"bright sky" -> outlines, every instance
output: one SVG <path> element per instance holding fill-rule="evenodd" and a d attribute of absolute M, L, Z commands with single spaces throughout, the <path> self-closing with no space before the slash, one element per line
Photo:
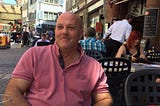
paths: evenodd
<path fill-rule="evenodd" d="M 16 0 L 1 0 L 5 3 L 10 4 L 16 4 Z"/>

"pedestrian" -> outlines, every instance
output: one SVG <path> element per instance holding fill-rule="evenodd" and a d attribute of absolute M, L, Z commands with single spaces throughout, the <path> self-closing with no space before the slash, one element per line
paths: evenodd
<path fill-rule="evenodd" d="M 41 47 L 33 47 L 26 51 L 16 66 L 12 74 L 12 77 L 7 86 L 4 94 L 10 95 L 15 106 L 21 106 L 78 106 L 90 106 L 92 102 L 97 106 L 110 106 L 112 101 L 109 91 L 107 82 L 107 78 L 101 65 L 99 62 L 85 54 L 78 41 L 82 38 L 83 30 L 83 25 L 80 17 L 77 15 L 70 12 L 65 12 L 58 17 L 55 29 L 55 41 L 54 45 L 45 46 Z M 93 101 L 91 100 L 93 96 Z"/>
<path fill-rule="evenodd" d="M 26 26 L 23 30 L 22 35 L 22 42 L 23 46 L 28 46 L 29 44 L 29 35 L 30 37 L 28 30 L 27 32 Z"/>
<path fill-rule="evenodd" d="M 117 17 L 115 17 L 111 19 L 111 25 L 116 22 L 121 20 Z"/>
<path fill-rule="evenodd" d="M 43 33 L 41 35 L 41 39 L 37 40 L 34 46 L 38 46 L 36 45 L 41 42 L 48 42 L 43 44 L 46 44 L 48 43 L 48 46 L 50 44 L 50 40 L 47 39 L 47 34 Z"/>
<path fill-rule="evenodd" d="M 106 37 L 110 36 L 109 39 L 105 40 L 104 42 L 106 46 L 106 50 L 107 54 L 106 52 L 107 57 L 115 57 L 116 54 L 119 48 L 123 43 L 124 41 L 128 39 L 129 36 L 132 29 L 132 27 L 130 23 L 131 23 L 134 17 L 131 15 L 127 15 L 125 19 L 114 22 L 109 28 L 107 32 L 104 34 L 103 39 L 108 38 Z"/>

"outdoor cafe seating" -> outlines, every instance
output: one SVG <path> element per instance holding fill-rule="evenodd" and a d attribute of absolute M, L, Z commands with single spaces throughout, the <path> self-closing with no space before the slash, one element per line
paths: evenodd
<path fill-rule="evenodd" d="M 52 44 L 49 42 L 37 42 L 37 46 L 46 46 Z"/>
<path fill-rule="evenodd" d="M 151 52 L 146 54 L 146 56 L 149 61 L 156 62 L 160 62 L 160 51 L 154 51 L 156 52 Z"/>
<path fill-rule="evenodd" d="M 157 84 L 152 84 L 152 80 L 156 80 L 155 79 L 157 76 L 160 77 L 160 72 L 157 71 L 160 71 L 160 62 L 151 61 L 151 60 L 146 61 L 142 59 L 138 59 L 138 61 L 136 61 L 136 63 L 130 61 L 129 59 L 125 58 L 121 58 L 109 57 L 105 58 L 100 52 L 93 50 L 85 50 L 86 54 L 94 58 L 99 61 L 104 69 L 105 73 L 107 76 L 107 82 L 109 85 L 109 90 L 113 99 L 113 105 L 111 106 L 150 106 L 145 104 L 151 104 L 149 105 L 152 106 L 152 104 L 160 104 L 160 103 L 158 103 L 160 100 L 160 95 L 159 97 L 155 97 L 158 96 L 156 95 L 153 97 L 151 96 L 150 95 L 154 95 L 156 91 L 155 89 L 159 90 L 156 92 L 159 92 L 160 91 L 160 87 L 159 83 L 157 88 L 156 89 Z M 132 89 L 130 86 L 131 86 L 132 82 L 129 82 L 127 81 L 131 78 L 128 78 L 132 75 L 136 75 L 138 73 L 140 77 L 135 80 L 139 80 L 136 82 L 133 82 L 133 84 L 135 83 L 135 86 L 141 85 L 144 85 L 136 88 L 137 91 L 132 93 L 132 90 L 135 90 L 134 86 Z M 137 95 L 135 102 L 136 103 L 132 105 L 132 99 L 130 99 L 130 95 L 131 97 L 132 95 Z M 144 83 L 150 83 L 147 85 L 149 87 L 145 87 L 146 85 L 141 83 L 143 83 L 138 81 L 141 80 L 148 80 Z M 155 71 L 152 73 L 157 73 L 155 72 L 156 70 L 158 74 L 152 76 L 150 70 L 151 70 Z M 152 92 L 148 91 L 148 93 L 147 94 L 147 90 L 150 90 L 150 89 L 155 92 Z M 144 105 L 140 103 L 140 102 L 144 101 L 145 103 Z M 140 76 L 143 73 L 147 74 L 144 76 Z M 143 99 L 140 99 L 138 103 L 137 102 L 140 97 Z M 155 103 L 155 98 L 158 100 Z M 146 95 L 141 94 L 143 93 L 143 91 Z M 154 101 L 154 103 L 152 102 L 148 102 L 150 101 Z M 142 98 L 142 96 L 140 95 L 143 95 L 144 97 Z M 154 98 L 154 100 L 152 100 L 153 98 Z M 128 100 L 127 98 L 128 96 Z"/>
<path fill-rule="evenodd" d="M 89 56 L 95 58 L 97 60 L 98 59 L 102 59 L 103 57 L 102 53 L 96 50 L 92 49 L 85 49 L 85 53 Z"/>
<path fill-rule="evenodd" d="M 131 62 L 128 60 L 124 58 L 117 58 L 112 57 L 108 58 L 105 58 L 97 60 L 102 64 L 102 66 L 107 76 L 107 82 L 109 85 L 109 90 L 113 99 L 113 106 L 123 106 L 125 105 L 124 96 L 124 84 L 125 80 L 130 73 L 131 66 Z"/>
<path fill-rule="evenodd" d="M 125 82 L 125 93 L 124 91 L 126 104 L 128 106 L 159 106 L 160 104 L 160 83 L 157 83 L 156 80 L 158 78 L 160 78 L 160 68 L 155 69 L 149 68 L 151 69 L 147 69 L 143 68 L 130 74 L 127 78 Z"/>

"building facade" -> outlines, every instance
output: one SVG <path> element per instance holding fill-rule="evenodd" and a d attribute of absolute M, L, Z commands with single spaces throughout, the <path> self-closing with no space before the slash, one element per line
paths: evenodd
<path fill-rule="evenodd" d="M 22 22 L 23 26 L 27 26 L 29 30 L 35 30 L 40 33 L 44 33 L 49 30 L 55 31 L 54 30 L 57 18 L 60 12 L 61 13 L 65 11 L 64 4 L 65 3 L 64 0 L 26 0 L 26 2 L 23 0 L 18 0 L 19 2 L 18 4 L 22 6 Z"/>
<path fill-rule="evenodd" d="M 102 36 L 104 32 L 105 33 L 110 25 L 112 18 L 118 17 L 117 18 L 123 19 L 126 15 L 131 14 L 135 16 L 135 19 L 133 23 L 132 22 L 133 29 L 140 31 L 143 35 L 144 40 L 145 39 L 149 39 L 149 46 L 155 46 L 160 49 L 159 44 L 160 46 L 160 26 L 159 22 L 160 18 L 160 14 L 159 10 L 160 6 L 160 1 L 158 0 L 80 0 L 67 0 L 67 5 L 66 10 L 74 12 L 82 17 L 84 24 L 84 31 L 87 27 L 91 26 L 96 28 L 97 33 L 101 33 Z"/>
<path fill-rule="evenodd" d="M 13 5 L 9 4 L 6 4 L 2 2 L 0 2 L 0 31 L 8 33 L 14 30 L 20 30 L 20 24 L 18 23 L 21 23 L 21 10 L 19 6 L 12 4 Z"/>
<path fill-rule="evenodd" d="M 98 33 L 102 33 L 103 30 L 102 23 L 105 23 L 104 20 L 105 22 L 104 17 L 105 13 L 104 11 L 105 7 L 104 2 L 105 4 L 105 0 L 67 0 L 66 3 L 66 11 L 74 12 L 75 13 L 80 15 L 83 21 L 84 25 L 84 31 L 87 27 L 91 26 L 94 27 L 98 26 L 100 27 L 96 27 L 98 28 L 96 29 Z"/>

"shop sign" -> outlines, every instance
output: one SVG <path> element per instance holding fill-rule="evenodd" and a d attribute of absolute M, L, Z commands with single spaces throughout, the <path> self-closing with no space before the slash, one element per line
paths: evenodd
<path fill-rule="evenodd" d="M 131 7 L 129 11 L 130 11 L 130 13 L 135 15 L 136 16 L 140 16 L 144 15 L 145 9 L 145 1 L 143 0 L 132 0 L 134 1 L 130 1 L 130 6 L 128 7 Z"/>
<path fill-rule="evenodd" d="M 143 33 L 144 31 L 144 36 L 156 36 L 157 34 L 158 19 L 159 9 L 157 8 L 149 8 L 151 9 L 146 9 L 147 13 L 148 12 L 145 16 L 144 23 L 144 30 Z"/>
<path fill-rule="evenodd" d="M 101 33 L 102 33 L 102 23 L 100 22 L 96 22 L 96 32 Z"/>

